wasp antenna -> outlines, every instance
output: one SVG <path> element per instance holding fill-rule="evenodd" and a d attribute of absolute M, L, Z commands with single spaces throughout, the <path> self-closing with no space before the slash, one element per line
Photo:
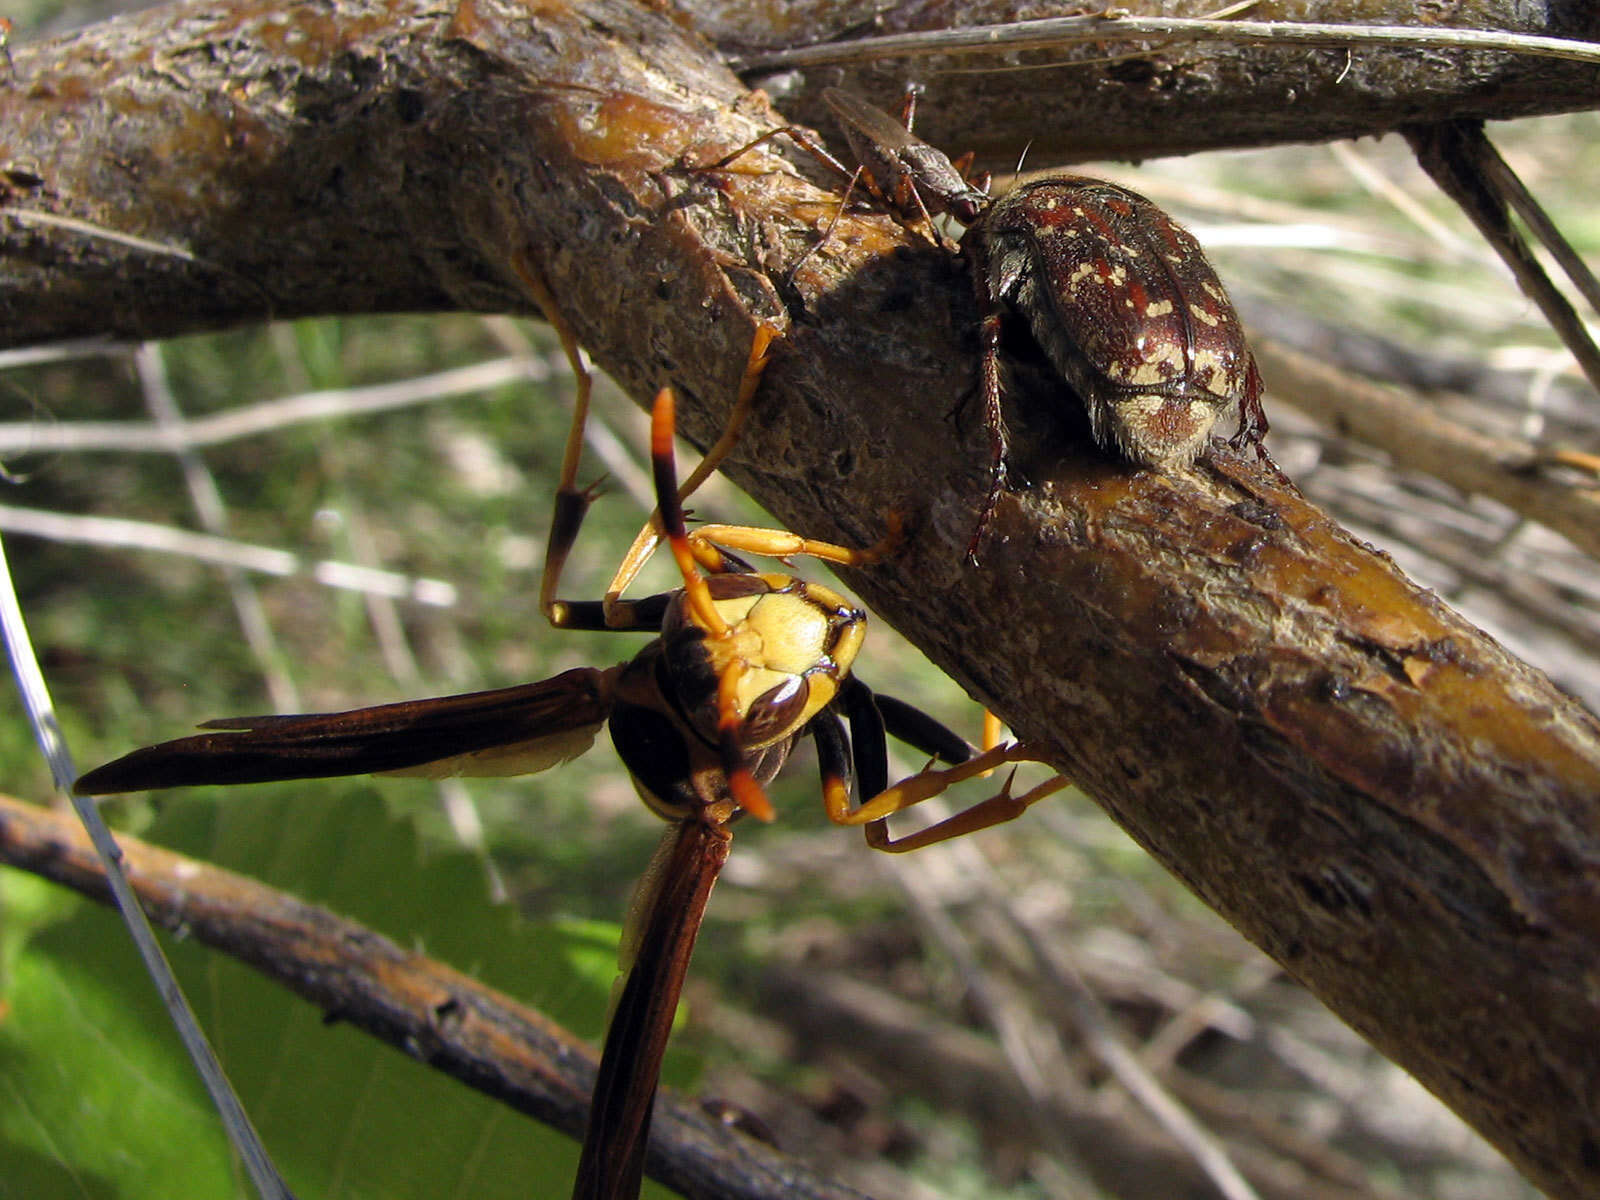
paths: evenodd
<path fill-rule="evenodd" d="M 719 637 L 727 635 L 728 628 L 713 604 L 707 584 L 698 570 L 688 539 L 681 500 L 678 494 L 673 441 L 675 426 L 675 396 L 670 388 L 664 387 L 657 394 L 652 411 L 651 458 L 662 529 L 683 580 L 687 603 L 696 622 L 710 636 Z"/>

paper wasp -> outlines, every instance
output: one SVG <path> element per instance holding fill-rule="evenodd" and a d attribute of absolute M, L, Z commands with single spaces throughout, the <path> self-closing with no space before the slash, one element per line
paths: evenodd
<path fill-rule="evenodd" d="M 963 739 L 911 705 L 876 695 L 849 672 L 865 634 L 865 615 L 832 589 L 785 575 L 755 572 L 731 553 L 802 554 L 841 564 L 866 564 L 890 550 L 898 530 L 873 549 L 852 550 L 774 530 L 717 525 L 687 532 L 673 458 L 674 400 L 664 388 L 653 405 L 651 453 L 661 528 L 682 577 L 681 589 L 629 602 L 555 601 L 556 579 L 544 582 L 546 613 L 559 627 L 642 631 L 658 635 L 633 658 L 614 667 L 572 669 L 543 682 L 332 713 L 224 718 L 203 723 L 205 732 L 135 751 L 79 778 L 77 790 L 93 795 L 188 785 L 245 783 L 361 774 L 501 776 L 541 771 L 584 753 L 607 722 L 614 745 L 646 805 L 671 823 L 635 897 L 623 943 L 623 979 L 605 1041 L 573 1196 L 606 1199 L 637 1196 L 662 1054 L 705 905 L 731 846 L 731 824 L 745 813 L 770 821 L 774 812 L 763 791 L 801 738 L 810 735 L 817 747 L 825 809 L 835 823 L 863 826 L 869 844 L 883 850 L 907 850 L 1009 820 L 1064 784 L 1055 778 L 1019 796 L 1005 789 L 946 820 L 898 840 L 888 835 L 886 817 L 986 770 L 1032 757 L 1016 743 L 977 754 Z M 588 502 L 565 478 L 548 549 L 551 570 L 558 574 Z M 887 732 L 948 765 L 888 786 Z M 626 566 L 612 586 L 618 594 L 632 576 Z M 756 354 L 747 375 L 759 375 L 761 360 Z"/>

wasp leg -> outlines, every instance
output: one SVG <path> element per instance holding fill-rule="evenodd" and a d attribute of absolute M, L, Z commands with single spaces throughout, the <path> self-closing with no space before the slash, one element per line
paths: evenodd
<path fill-rule="evenodd" d="M 887 731 L 898 739 L 936 759 L 950 765 L 964 763 L 973 756 L 974 750 L 960 735 L 922 710 L 902 700 L 881 693 L 872 696 Z M 864 794 L 873 795 L 889 786 L 886 776 L 872 788 L 863 788 Z"/>
<path fill-rule="evenodd" d="M 776 327 L 764 322 L 757 326 L 741 380 L 735 403 L 722 433 L 687 479 L 675 491 L 680 503 L 690 495 L 714 472 L 736 443 L 753 404 L 753 400 L 769 360 L 771 342 L 781 334 Z M 659 507 L 636 537 L 614 575 L 603 599 L 609 613 L 622 611 L 621 594 L 636 576 L 655 551 L 662 535 L 661 515 Z"/>
<path fill-rule="evenodd" d="M 851 810 L 847 794 L 834 787 L 824 789 L 824 803 L 829 819 L 837 824 L 865 827 L 866 840 L 873 848 L 891 852 L 909 851 L 1012 820 L 1036 802 L 1066 787 L 1070 781 L 1060 774 L 1020 795 L 1012 795 L 1010 778 L 1000 792 L 928 828 L 899 839 L 890 838 L 885 818 L 945 792 L 949 787 L 1008 763 L 1037 761 L 1033 748 L 1021 743 L 1012 743 L 984 752 L 959 765 L 943 769 L 927 769 L 880 792 Z"/>
<path fill-rule="evenodd" d="M 540 594 L 540 607 L 553 626 L 562 627 L 555 595 L 561 571 L 589 506 L 598 493 L 597 486 L 580 490 L 576 485 L 592 390 L 592 376 L 585 364 L 574 332 L 561 313 L 555 295 L 539 270 L 525 252 L 518 250 L 511 255 L 511 267 L 557 336 L 574 375 L 576 389 L 572 420 L 564 449 L 553 516 L 548 538 Z"/>
<path fill-rule="evenodd" d="M 986 752 L 992 750 L 1000 745 L 1004 726 L 1001 720 L 990 710 L 984 707 L 982 715 L 981 749 Z M 986 771 L 980 778 L 988 778 L 993 771 Z"/>
<path fill-rule="evenodd" d="M 1058 774 L 1020 795 L 1011 794 L 1012 779 L 1008 778 L 1001 792 L 945 820 L 901 838 L 892 838 L 885 819 L 869 822 L 864 829 L 866 843 L 874 849 L 891 853 L 909 852 L 1013 820 L 1037 802 L 1066 788 L 1071 781 Z"/>
<path fill-rule="evenodd" d="M 904 536 L 903 517 L 896 511 L 891 511 L 887 516 L 888 532 L 879 541 L 865 548 L 851 548 L 803 537 L 788 531 L 741 526 L 705 525 L 687 536 L 696 559 L 715 572 L 722 559 L 718 547 L 778 558 L 802 555 L 841 565 L 852 566 L 870 565 L 886 557 L 898 547 Z"/>

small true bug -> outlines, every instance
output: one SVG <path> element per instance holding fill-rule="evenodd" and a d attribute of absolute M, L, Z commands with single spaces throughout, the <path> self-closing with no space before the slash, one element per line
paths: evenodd
<path fill-rule="evenodd" d="M 999 347 L 1004 310 L 1009 305 L 1025 317 L 1036 342 L 1084 403 L 1096 443 L 1138 464 L 1160 468 L 1189 465 L 1206 449 L 1213 426 L 1226 410 L 1238 406 L 1239 424 L 1231 445 L 1258 444 L 1269 426 L 1260 402 L 1261 381 L 1238 319 L 1222 285 L 1195 239 L 1151 201 L 1118 185 L 1078 176 L 1051 176 L 1024 182 L 981 212 L 962 238 L 961 249 L 972 265 L 974 286 L 982 318 L 981 390 L 995 456 L 994 481 L 968 555 L 975 550 L 1003 482 L 1005 443 L 1000 404 Z"/>

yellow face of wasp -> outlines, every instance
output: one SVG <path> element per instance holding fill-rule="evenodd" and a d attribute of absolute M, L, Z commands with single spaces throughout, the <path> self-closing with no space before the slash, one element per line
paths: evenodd
<path fill-rule="evenodd" d="M 703 656 L 701 670 L 692 673 L 677 665 L 673 677 L 683 681 L 698 675 L 700 683 L 691 689 L 680 687 L 679 700 L 690 720 L 711 741 L 717 726 L 716 684 L 730 669 L 738 669 L 736 700 L 743 722 L 742 743 L 753 750 L 794 735 L 834 698 L 865 636 L 865 615 L 830 588 L 777 574 L 728 574 L 708 577 L 714 605 L 729 629 L 725 637 L 707 635 L 694 641 L 694 652 Z M 686 611 L 669 615 L 667 623 L 694 624 Z"/>

